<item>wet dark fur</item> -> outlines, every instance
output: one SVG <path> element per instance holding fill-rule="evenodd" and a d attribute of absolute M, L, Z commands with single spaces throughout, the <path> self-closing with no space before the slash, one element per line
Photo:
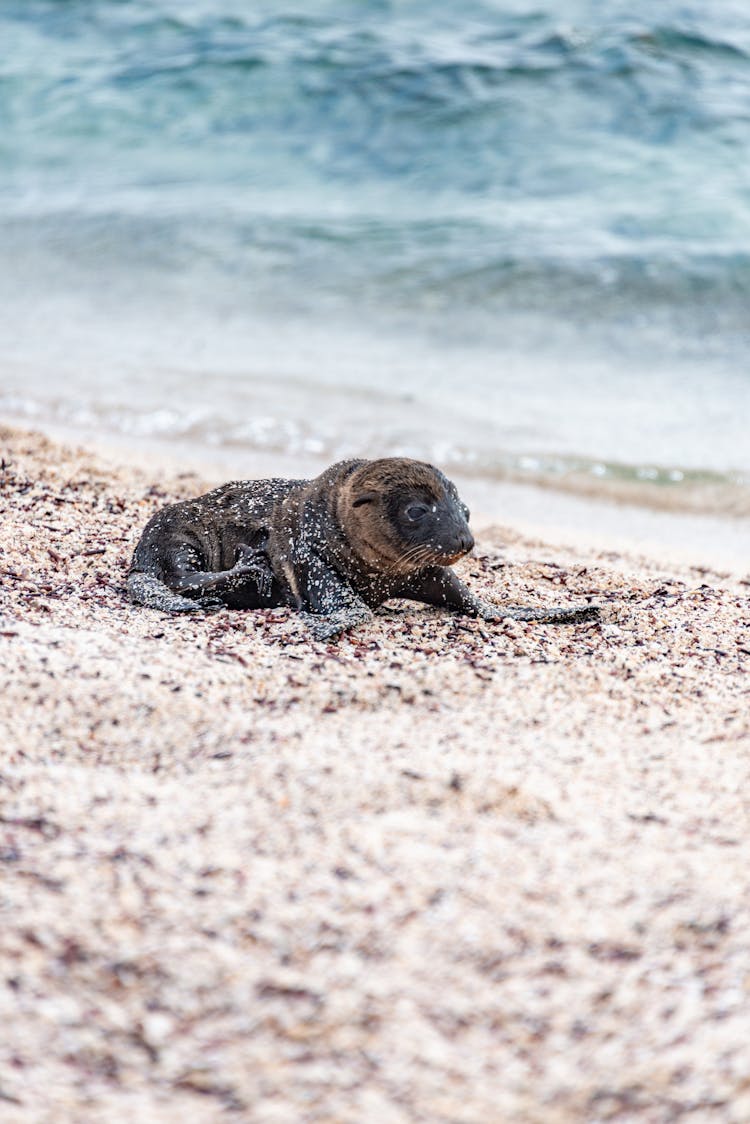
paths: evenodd
<path fill-rule="evenodd" d="M 599 611 L 592 606 L 540 610 L 493 606 L 474 596 L 449 567 L 474 547 L 467 511 L 452 483 L 435 467 L 403 457 L 371 461 L 353 460 L 334 465 L 314 480 L 264 480 L 230 483 L 202 496 L 164 508 L 149 521 L 134 554 L 128 580 L 132 601 L 173 613 L 225 606 L 240 609 L 288 605 L 303 613 L 316 638 L 330 638 L 368 619 L 374 609 L 390 598 L 408 598 L 490 620 L 508 618 L 568 623 L 591 619 Z"/>

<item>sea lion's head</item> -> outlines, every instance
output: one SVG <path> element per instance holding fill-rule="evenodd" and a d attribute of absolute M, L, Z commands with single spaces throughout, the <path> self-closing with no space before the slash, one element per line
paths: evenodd
<path fill-rule="evenodd" d="M 459 497 L 455 485 L 431 464 L 404 458 L 384 458 L 362 463 L 347 479 L 342 497 L 344 522 L 349 542 L 363 560 L 378 570 L 406 573 L 417 571 L 432 565 L 450 565 L 473 549 L 474 540 L 468 525 L 469 510 Z"/>

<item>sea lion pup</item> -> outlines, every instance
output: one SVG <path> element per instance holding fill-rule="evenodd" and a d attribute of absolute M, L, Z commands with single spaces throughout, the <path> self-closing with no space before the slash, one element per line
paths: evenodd
<path fill-rule="evenodd" d="M 390 598 L 408 598 L 487 620 L 511 619 L 571 624 L 597 616 L 596 606 L 540 609 L 495 606 L 477 598 L 449 567 L 473 549 L 474 541 L 468 525 L 469 511 L 459 498 L 455 485 L 432 465 L 401 457 L 372 460 L 349 460 L 334 465 L 312 480 L 260 480 L 229 483 L 200 497 L 166 507 L 151 518 L 135 551 L 128 578 L 129 595 L 136 603 L 174 613 L 224 606 L 237 609 L 290 606 L 301 612 L 316 639 L 329 639 L 371 618 L 374 609 Z"/>

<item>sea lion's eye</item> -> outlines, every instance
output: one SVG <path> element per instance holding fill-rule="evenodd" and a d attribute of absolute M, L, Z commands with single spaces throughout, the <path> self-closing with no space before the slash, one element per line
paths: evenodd
<path fill-rule="evenodd" d="M 416 522 L 422 519 L 432 509 L 423 503 L 413 503 L 408 505 L 404 512 L 407 519 L 412 522 Z"/>
<path fill-rule="evenodd" d="M 462 511 L 467 522 L 469 521 L 470 517 L 470 510 L 467 505 L 461 504 Z"/>

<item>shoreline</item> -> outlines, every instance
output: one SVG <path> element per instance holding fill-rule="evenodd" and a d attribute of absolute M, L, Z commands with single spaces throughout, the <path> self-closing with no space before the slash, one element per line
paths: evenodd
<path fill-rule="evenodd" d="M 682 1117 L 742 1124 L 750 1118 L 750 975 L 747 793 L 750 788 L 750 584 L 713 570 L 529 537 L 509 526 L 487 527 L 458 571 L 479 596 L 519 605 L 601 603 L 602 620 L 572 627 L 470 620 L 406 602 L 390 602 L 365 626 L 333 644 L 315 643 L 287 609 L 171 617 L 128 604 L 123 581 L 132 548 L 153 511 L 206 485 L 196 473 L 84 450 L 36 434 L 0 428 L 4 461 L 0 478 L 0 957 L 5 977 L 0 992 L 0 1101 L 7 1124 L 99 1123 L 132 1117 L 164 1124 L 237 1118 L 272 1124 L 319 1122 L 575 1124 L 620 1118 L 643 1124 Z"/>
<path fill-rule="evenodd" d="M 468 473 L 452 472 L 452 476 L 472 510 L 472 525 L 479 533 L 498 525 L 511 526 L 520 534 L 586 549 L 617 552 L 661 561 L 706 567 L 738 577 L 750 575 L 750 518 L 742 516 L 697 514 L 677 510 L 666 511 L 614 498 L 610 501 L 558 487 L 550 482 L 495 481 Z M 316 476 L 329 462 L 314 455 L 203 446 L 195 443 L 99 432 L 55 423 L 31 422 L 26 419 L 7 418 L 1 423 L 19 431 L 39 431 L 58 441 L 77 443 L 115 465 L 132 456 L 155 472 L 194 472 L 213 486 L 230 479 L 270 476 Z"/>

